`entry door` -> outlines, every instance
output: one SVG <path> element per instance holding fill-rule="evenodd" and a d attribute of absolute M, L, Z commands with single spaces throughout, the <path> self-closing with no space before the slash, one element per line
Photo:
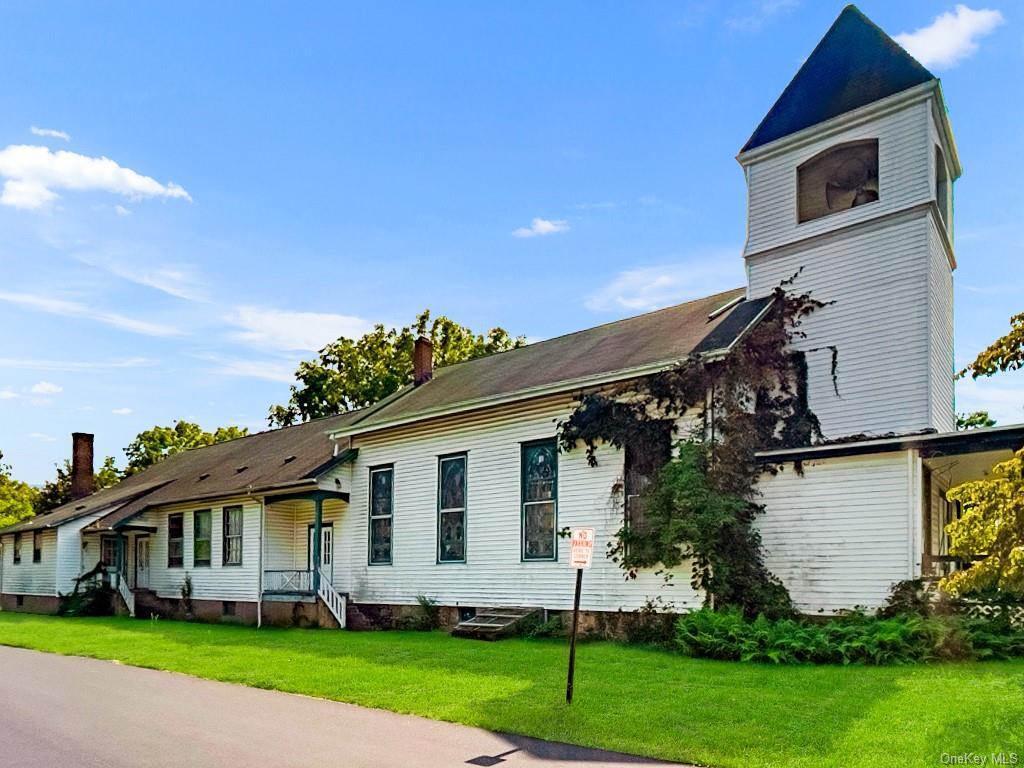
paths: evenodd
<path fill-rule="evenodd" d="M 150 558 L 149 560 L 150 541 L 148 537 L 141 537 L 136 539 L 135 566 L 135 588 L 149 589 Z"/>
<path fill-rule="evenodd" d="M 332 573 L 333 553 L 333 529 L 332 524 L 322 524 L 321 531 L 321 565 L 324 572 L 330 577 Z M 308 531 L 307 567 L 311 570 L 311 566 L 314 549 L 313 543 L 314 539 L 314 527 L 310 525 Z"/>

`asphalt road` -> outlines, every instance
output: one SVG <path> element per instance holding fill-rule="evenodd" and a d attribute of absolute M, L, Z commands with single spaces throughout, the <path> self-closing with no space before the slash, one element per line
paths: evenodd
<path fill-rule="evenodd" d="M 660 765 L 653 761 L 613 753 L 494 733 L 469 727 L 295 695 L 266 691 L 89 659 L 0 647 L 0 765 L 22 768 L 189 768 L 286 766 L 364 768 L 426 768 L 474 765 L 507 768 L 558 766 L 562 768 L 633 768 Z"/>

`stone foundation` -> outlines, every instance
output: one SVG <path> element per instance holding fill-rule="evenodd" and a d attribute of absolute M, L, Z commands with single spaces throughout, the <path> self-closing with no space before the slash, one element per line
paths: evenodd
<path fill-rule="evenodd" d="M 188 620 L 215 623 L 230 623 L 256 626 L 258 620 L 257 601 L 230 601 L 193 599 L 191 613 L 185 614 L 180 600 L 160 597 L 150 592 L 136 592 L 136 614 L 140 619 L 155 616 L 175 620 Z M 295 600 L 283 601 L 273 601 L 265 600 L 262 605 L 262 624 L 272 626 L 312 628 L 316 627 L 337 628 L 338 624 L 327 607 L 320 602 Z"/>
<path fill-rule="evenodd" d="M 57 614 L 59 606 L 59 598 L 55 596 L 25 595 L 8 594 L 0 594 L 0 609 L 5 611 L 44 614 Z"/>

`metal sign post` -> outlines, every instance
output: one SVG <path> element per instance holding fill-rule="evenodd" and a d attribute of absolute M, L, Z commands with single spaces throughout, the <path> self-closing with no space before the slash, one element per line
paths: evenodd
<path fill-rule="evenodd" d="M 591 568 L 595 533 L 594 528 L 576 528 L 571 530 L 570 545 L 570 564 L 576 571 L 574 602 L 566 692 L 566 703 L 571 705 L 573 698 L 575 663 L 575 652 L 578 624 L 583 570 Z"/>

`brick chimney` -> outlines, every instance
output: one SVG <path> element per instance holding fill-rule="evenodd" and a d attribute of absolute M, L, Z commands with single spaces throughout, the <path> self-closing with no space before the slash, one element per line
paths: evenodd
<path fill-rule="evenodd" d="M 419 386 L 432 378 L 432 343 L 426 336 L 421 336 L 416 339 L 414 346 L 413 361 L 413 380 L 414 386 Z"/>
<path fill-rule="evenodd" d="M 78 499 L 91 494 L 94 490 L 94 434 L 75 432 L 72 436 L 73 442 L 71 484 L 71 499 Z"/>

